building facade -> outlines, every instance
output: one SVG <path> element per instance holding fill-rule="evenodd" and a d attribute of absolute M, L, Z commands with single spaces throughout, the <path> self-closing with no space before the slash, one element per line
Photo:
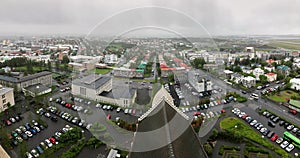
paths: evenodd
<path fill-rule="evenodd" d="M 46 86 L 51 86 L 52 84 L 52 73 L 48 71 L 45 71 L 41 72 L 25 76 L 14 76 L 0 75 L 0 84 L 2 84 L 4 86 L 14 88 L 18 91 L 21 91 L 22 89 L 32 85 L 41 84 L 45 85 Z"/>
<path fill-rule="evenodd" d="M 4 88 L 1 84 L 0 87 L 0 95 L 1 99 L 0 104 L 0 112 L 4 111 L 10 107 L 8 106 L 13 106 L 15 105 L 14 96 L 13 88 L 5 87 Z"/>

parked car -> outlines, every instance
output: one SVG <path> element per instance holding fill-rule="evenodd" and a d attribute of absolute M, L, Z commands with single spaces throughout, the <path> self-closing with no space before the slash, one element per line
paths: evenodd
<path fill-rule="evenodd" d="M 51 140 L 45 139 L 45 144 L 50 148 L 54 145 L 49 141 Z"/>
<path fill-rule="evenodd" d="M 277 144 L 281 144 L 283 142 L 283 138 L 279 137 L 280 138 L 277 138 L 276 142 Z"/>
<path fill-rule="evenodd" d="M 39 157 L 39 153 L 34 149 L 32 149 L 30 153 L 36 158 Z"/>
<path fill-rule="evenodd" d="M 268 121 L 268 126 L 273 127 L 273 129 L 276 125 L 276 124 L 270 121 Z"/>
<path fill-rule="evenodd" d="M 280 144 L 281 149 L 282 148 L 286 148 L 289 144 L 288 141 L 284 141 L 284 142 Z"/>
<path fill-rule="evenodd" d="M 39 153 L 42 154 L 44 153 L 44 151 L 39 145 L 36 147 Z"/>
<path fill-rule="evenodd" d="M 285 150 L 288 152 L 290 152 L 294 149 L 294 145 L 293 144 L 289 144 L 286 148 Z"/>
<path fill-rule="evenodd" d="M 294 115 L 298 114 L 297 113 L 297 111 L 292 109 L 291 109 L 288 111 Z"/>

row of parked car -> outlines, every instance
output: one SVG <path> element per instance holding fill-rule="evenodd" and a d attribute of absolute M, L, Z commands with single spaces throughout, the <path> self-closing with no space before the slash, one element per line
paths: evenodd
<path fill-rule="evenodd" d="M 43 130 L 45 129 L 45 127 L 34 120 L 31 120 L 31 123 L 28 123 L 28 122 L 23 125 L 20 126 L 11 132 L 11 134 L 7 136 L 10 138 L 12 144 L 16 146 L 24 140 L 27 140 L 35 135 L 39 133 Z"/>
<path fill-rule="evenodd" d="M 296 127 L 294 127 L 296 126 L 292 124 L 283 120 L 279 119 L 278 116 L 276 116 L 268 112 L 269 111 L 265 111 L 261 114 L 264 116 L 268 118 L 270 118 L 270 120 L 274 123 L 278 123 L 279 125 L 284 127 L 287 131 L 291 131 L 296 134 L 296 136 L 300 138 L 300 129 Z"/>
<path fill-rule="evenodd" d="M 40 156 L 40 155 L 44 153 L 44 151 L 48 149 L 48 148 L 52 148 L 55 145 L 57 145 L 62 134 L 67 132 L 68 131 L 74 129 L 68 125 L 64 125 L 66 126 L 62 129 L 57 131 L 53 136 L 48 138 L 43 141 L 29 152 L 26 152 L 25 155 L 28 158 L 36 158 Z"/>
<path fill-rule="evenodd" d="M 8 119 L 3 120 L 3 123 L 7 126 L 13 125 L 12 124 L 20 121 L 21 119 L 22 121 L 22 117 L 19 115 L 17 116 L 8 118 Z"/>
<path fill-rule="evenodd" d="M 262 134 L 265 136 L 266 136 L 272 141 L 278 143 L 276 144 L 280 144 L 280 147 L 284 149 L 288 152 L 290 152 L 294 149 L 294 145 L 289 143 L 289 142 L 278 136 L 274 131 L 270 130 L 261 123 L 244 112 L 237 108 L 234 108 L 232 111 L 236 116 L 244 120 L 251 126 L 257 130 Z M 268 123 L 269 126 L 274 127 L 274 122 L 280 121 L 279 120 L 279 118 L 275 117 L 273 117 Z"/>
<path fill-rule="evenodd" d="M 56 98 L 56 103 L 57 103 L 66 108 L 72 109 L 73 110 L 79 112 L 83 111 L 85 113 L 89 112 L 87 111 L 89 110 L 85 109 L 81 106 L 75 105 L 70 103 L 64 102 L 66 101 L 61 100 L 58 98 L 57 100 Z"/>
<path fill-rule="evenodd" d="M 50 106 L 46 109 L 49 111 L 53 114 L 59 117 L 60 117 L 65 120 L 78 126 L 83 128 L 87 128 L 87 124 L 88 125 L 85 120 L 78 118 L 80 117 L 74 116 L 72 115 L 67 112 L 61 111 L 57 109 L 57 108 L 53 106 Z"/>

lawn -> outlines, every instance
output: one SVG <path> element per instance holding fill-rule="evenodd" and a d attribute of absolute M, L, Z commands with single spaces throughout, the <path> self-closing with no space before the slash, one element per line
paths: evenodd
<path fill-rule="evenodd" d="M 288 102 L 289 99 L 293 96 L 297 97 L 295 98 L 300 98 L 300 97 L 299 93 L 295 92 L 291 90 L 283 90 L 285 91 L 281 91 L 280 94 L 275 94 L 271 96 L 267 97 L 270 99 L 277 102 Z"/>
<path fill-rule="evenodd" d="M 272 42 L 266 45 L 278 48 L 282 48 L 296 50 L 300 50 L 300 44 L 293 43 L 289 43 L 287 40 L 287 42 L 283 41 L 276 41 Z"/>
<path fill-rule="evenodd" d="M 33 66 L 33 71 L 36 72 L 46 70 L 47 70 L 49 69 L 45 67 L 41 67 Z M 19 67 L 14 67 L 16 71 L 22 71 L 23 72 L 27 70 L 27 67 L 26 66 L 23 66 Z"/>
<path fill-rule="evenodd" d="M 106 69 L 94 69 L 90 71 L 93 72 L 97 74 L 105 74 L 111 71 L 113 69 L 108 68 Z"/>
<path fill-rule="evenodd" d="M 290 157 L 288 153 L 287 153 L 282 149 L 278 146 L 273 144 L 268 140 L 267 139 L 269 138 L 262 138 L 262 136 L 256 132 L 244 122 L 236 118 L 232 117 L 230 117 L 223 119 L 220 123 L 221 130 L 222 129 L 227 130 L 233 132 L 234 134 L 241 135 L 248 139 L 253 141 L 271 150 L 275 151 L 275 152 L 283 157 Z"/>

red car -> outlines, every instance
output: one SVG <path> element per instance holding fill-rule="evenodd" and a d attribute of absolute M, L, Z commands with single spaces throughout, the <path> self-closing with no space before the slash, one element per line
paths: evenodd
<path fill-rule="evenodd" d="M 293 114 L 294 115 L 298 114 L 297 113 L 297 111 L 292 109 L 291 108 L 289 112 Z"/>
<path fill-rule="evenodd" d="M 271 141 L 276 141 L 278 139 L 278 135 L 276 134 L 275 133 L 271 139 Z"/>
<path fill-rule="evenodd" d="M 69 103 L 68 102 L 65 106 L 69 108 L 71 108 L 71 104 Z"/>
<path fill-rule="evenodd" d="M 5 124 L 8 126 L 10 126 L 12 124 L 10 120 L 5 120 Z"/>
<path fill-rule="evenodd" d="M 197 116 L 201 114 L 200 112 L 194 112 L 194 116 Z"/>
<path fill-rule="evenodd" d="M 242 119 L 244 119 L 250 115 L 246 114 L 242 116 Z"/>
<path fill-rule="evenodd" d="M 111 115 L 109 113 L 107 116 L 108 121 L 109 120 L 111 119 Z"/>
<path fill-rule="evenodd" d="M 56 140 L 55 139 L 51 137 L 50 139 L 49 137 L 49 141 L 53 144 L 56 144 Z"/>

